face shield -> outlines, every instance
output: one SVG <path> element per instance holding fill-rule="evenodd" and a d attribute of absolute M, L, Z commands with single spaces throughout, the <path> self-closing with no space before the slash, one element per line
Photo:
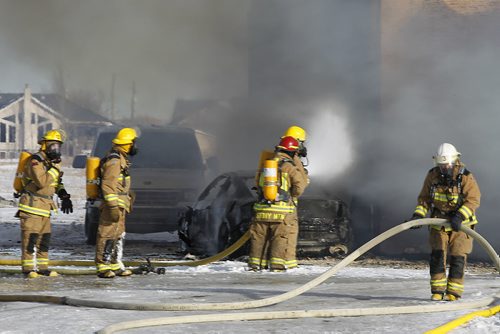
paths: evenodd
<path fill-rule="evenodd" d="M 138 149 L 136 141 L 136 139 L 134 139 L 132 143 L 128 154 L 131 156 L 133 156 L 137 154 L 138 153 Z"/>
<path fill-rule="evenodd" d="M 453 175 L 453 171 L 455 164 L 453 163 L 449 163 L 445 164 L 438 164 L 438 166 L 440 170 L 441 175 L 445 176 L 446 177 L 452 177 Z"/>
<path fill-rule="evenodd" d="M 46 149 L 45 152 L 48 158 L 52 161 L 60 161 L 61 155 L 61 143 L 57 141 L 47 141 L 46 145 Z"/>

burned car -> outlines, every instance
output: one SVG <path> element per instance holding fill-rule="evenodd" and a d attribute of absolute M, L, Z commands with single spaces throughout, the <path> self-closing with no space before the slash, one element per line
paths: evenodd
<path fill-rule="evenodd" d="M 255 171 L 240 171 L 224 173 L 215 178 L 202 192 L 193 206 L 188 208 L 179 220 L 179 237 L 181 241 L 181 248 L 184 252 L 199 256 L 210 256 L 216 254 L 225 249 L 239 239 L 247 230 L 253 214 L 252 207 L 257 198 L 255 187 Z M 349 211 L 346 203 L 341 200 L 310 195 L 312 186 L 307 188 L 305 193 L 299 200 L 298 210 L 299 222 L 299 234 L 297 252 L 298 256 L 318 256 L 344 254 L 350 252 L 353 241 L 353 236 Z M 248 254 L 248 243 L 235 253 L 235 257 Z"/>

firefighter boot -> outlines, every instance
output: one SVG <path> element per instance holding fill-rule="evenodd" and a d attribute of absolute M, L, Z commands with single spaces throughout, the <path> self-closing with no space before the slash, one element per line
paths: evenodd
<path fill-rule="evenodd" d="M 108 270 L 103 272 L 98 273 L 97 277 L 98 276 L 100 278 L 114 278 L 116 276 L 114 272 L 112 270 Z"/>
<path fill-rule="evenodd" d="M 443 294 L 441 293 L 434 293 L 433 295 L 432 293 L 431 300 L 434 301 L 439 301 L 443 300 Z"/>
<path fill-rule="evenodd" d="M 452 294 L 447 294 L 444 296 L 444 300 L 447 301 L 456 301 L 461 297 L 458 297 Z"/>
<path fill-rule="evenodd" d="M 24 274 L 26 278 L 30 278 L 30 279 L 39 277 L 38 273 L 35 271 L 31 271 L 29 272 L 25 272 Z"/>
<path fill-rule="evenodd" d="M 120 270 L 115 270 L 114 273 L 116 276 L 128 276 L 132 275 L 132 271 L 127 269 L 118 269 Z"/>
<path fill-rule="evenodd" d="M 41 270 L 37 273 L 40 275 L 51 277 L 56 277 L 60 275 L 55 271 L 49 270 L 48 270 Z"/>

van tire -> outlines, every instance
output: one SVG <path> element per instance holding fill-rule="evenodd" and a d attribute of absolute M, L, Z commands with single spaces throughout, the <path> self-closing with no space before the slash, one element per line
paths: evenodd
<path fill-rule="evenodd" d="M 96 224 L 90 223 L 92 224 L 88 224 L 86 235 L 86 243 L 89 245 L 94 245 L 96 244 L 97 232 L 98 224 Z"/>
<path fill-rule="evenodd" d="M 99 216 L 99 212 L 97 208 L 87 208 L 85 218 L 85 229 L 86 243 L 89 245 L 95 245 L 96 243 Z"/>

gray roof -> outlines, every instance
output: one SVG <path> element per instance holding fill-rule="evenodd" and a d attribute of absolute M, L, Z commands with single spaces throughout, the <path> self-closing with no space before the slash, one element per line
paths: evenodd
<path fill-rule="evenodd" d="M 88 109 L 82 107 L 56 94 L 32 94 L 32 98 L 58 113 L 69 121 L 85 123 L 96 123 L 111 122 L 110 120 Z M 0 93 L 0 109 L 2 109 L 13 102 L 23 97 L 24 93 Z"/>

